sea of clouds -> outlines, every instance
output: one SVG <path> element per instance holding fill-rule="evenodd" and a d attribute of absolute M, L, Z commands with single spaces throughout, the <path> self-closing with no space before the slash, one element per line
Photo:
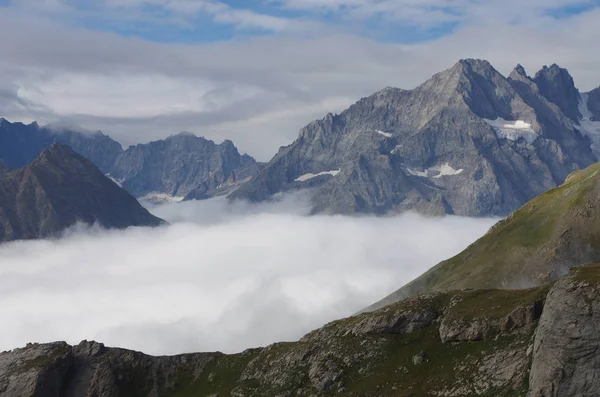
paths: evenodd
<path fill-rule="evenodd" d="M 496 220 L 454 217 L 426 218 L 410 213 L 392 217 L 307 216 L 308 206 L 302 196 L 290 196 L 271 204 L 229 204 L 223 199 L 149 206 L 153 213 L 171 222 L 170 226 L 109 231 L 96 227 L 73 227 L 61 239 L 0 244 L 0 350 L 7 350 L 32 342 L 97 340 L 109 345 L 139 350 L 152 354 L 171 354 L 196 351 L 214 351 L 235 352 L 280 341 L 296 340 L 307 332 L 335 319 L 350 315 L 387 295 L 440 261 L 459 252 L 489 229 Z"/>

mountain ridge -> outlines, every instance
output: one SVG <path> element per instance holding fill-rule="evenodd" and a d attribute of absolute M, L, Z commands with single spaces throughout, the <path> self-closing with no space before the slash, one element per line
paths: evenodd
<path fill-rule="evenodd" d="M 597 226 L 600 220 L 600 162 L 584 170 L 576 171 L 568 177 L 564 184 L 537 197 L 493 226 L 485 235 L 456 256 L 440 263 L 413 281 L 366 309 L 373 310 L 408 297 L 445 290 L 468 288 L 518 288 L 529 287 L 551 282 L 568 272 L 571 267 L 600 261 L 600 230 Z"/>
<path fill-rule="evenodd" d="M 123 190 L 108 178 L 89 160 L 75 152 L 67 146 L 55 143 L 43 150 L 31 164 L 14 170 L 6 170 L 0 174 L 0 241 L 5 241 L 51 237 L 79 222 L 91 225 L 97 223 L 108 228 L 125 228 L 131 226 L 158 226 L 166 222 L 150 214 L 135 198 Z"/>
<path fill-rule="evenodd" d="M 99 131 L 88 133 L 52 126 L 41 127 L 35 122 L 27 125 L 22 123 L 11 123 L 4 119 L 0 124 L 0 157 L 9 167 L 16 168 L 29 164 L 43 149 L 56 142 L 68 145 L 77 152 L 88 158 L 104 172 L 116 180 L 128 191 L 139 198 L 157 193 L 165 197 L 206 198 L 224 194 L 232 190 L 256 172 L 259 166 L 254 159 L 246 154 L 241 155 L 229 139 L 219 145 L 208 139 L 184 132 L 172 135 L 164 139 L 131 146 L 125 149 L 116 141 Z M 185 140 L 179 147 L 177 142 Z"/>
<path fill-rule="evenodd" d="M 338 115 L 329 114 L 301 129 L 297 138 L 292 144 L 282 147 L 272 160 L 252 179 L 230 195 L 232 199 L 267 201 L 273 194 L 308 187 L 318 189 L 312 198 L 314 212 L 339 213 L 380 213 L 414 210 L 428 214 L 452 214 L 472 216 L 506 215 L 537 195 L 561 183 L 570 172 L 587 166 L 598 160 L 590 148 L 590 142 L 562 112 L 558 106 L 544 97 L 533 79 L 527 76 L 521 66 L 506 79 L 487 61 L 467 59 L 458 62 L 452 67 L 435 75 L 413 90 L 387 88 L 359 101 Z M 299 183 L 298 178 L 307 174 L 324 175 L 307 183 Z M 553 73 L 545 81 L 555 77 Z"/>

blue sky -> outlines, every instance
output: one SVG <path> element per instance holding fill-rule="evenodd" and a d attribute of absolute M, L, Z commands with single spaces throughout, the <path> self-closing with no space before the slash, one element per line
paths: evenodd
<path fill-rule="evenodd" d="M 487 58 L 501 73 L 508 74 L 518 62 L 532 75 L 541 67 L 555 62 L 570 70 L 579 88 L 587 91 L 599 85 L 600 53 L 594 49 L 600 36 L 600 0 L 159 0 L 0 0 L 0 117 L 18 121 L 62 124 L 94 130 L 100 129 L 126 145 L 162 138 L 184 130 L 218 141 L 231 138 L 240 149 L 266 161 L 283 145 L 289 144 L 304 125 L 330 112 L 339 113 L 356 101 L 387 86 L 410 89 L 463 58 Z"/>
<path fill-rule="evenodd" d="M 588 11 L 600 5 L 600 0 L 533 0 L 526 2 L 510 0 L 505 1 L 489 0 L 236 0 L 101 0 L 94 1 L 80 0 L 0 0 L 1 6 L 29 14 L 45 16 L 66 25 L 116 33 L 123 36 L 132 36 L 156 42 L 177 43 L 202 43 L 260 36 L 287 35 L 312 35 L 331 32 L 351 34 L 382 42 L 407 44 L 422 43 L 449 35 L 464 25 L 484 23 L 488 20 L 503 19 L 508 23 L 521 24 L 533 19 L 566 19 Z"/>

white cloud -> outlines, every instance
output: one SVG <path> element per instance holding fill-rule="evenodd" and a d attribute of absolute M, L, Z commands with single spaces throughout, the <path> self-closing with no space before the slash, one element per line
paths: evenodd
<path fill-rule="evenodd" d="M 280 146 L 289 144 L 303 125 L 330 112 L 339 112 L 355 101 L 386 86 L 412 88 L 435 73 L 450 66 L 460 58 L 475 57 L 488 59 L 505 75 L 519 62 L 532 73 L 545 64 L 557 63 L 570 70 L 580 88 L 590 90 L 600 84 L 597 73 L 600 57 L 597 51 L 590 51 L 600 33 L 598 8 L 558 22 L 547 16 L 545 10 L 568 4 L 564 0 L 534 1 L 505 9 L 518 11 L 528 18 L 519 24 L 499 10 L 506 2 L 471 2 L 465 22 L 455 32 L 437 40 L 411 45 L 386 44 L 351 35 L 318 30 L 310 35 L 283 35 L 237 39 L 223 42 L 192 44 L 155 43 L 135 38 L 58 25 L 46 19 L 4 10 L 0 15 L 0 72 L 5 83 L 0 85 L 0 117 L 16 120 L 39 119 L 42 123 L 61 121 L 95 130 L 100 129 L 127 145 L 161 138 L 185 130 L 219 141 L 229 137 L 242 150 L 264 161 L 269 160 Z M 369 3 L 357 0 L 356 7 Z"/>
<path fill-rule="evenodd" d="M 456 253 L 486 231 L 493 221 L 489 219 L 441 218 L 424 218 L 411 214 L 388 218 L 304 216 L 307 207 L 301 198 L 291 196 L 279 204 L 228 206 L 224 200 L 175 204 L 154 208 L 154 212 L 174 222 L 171 226 L 155 229 L 134 229 L 108 232 L 96 229 L 75 229 L 60 240 L 9 243 L 0 246 L 0 350 L 13 348 L 31 341 L 66 340 L 74 344 L 83 339 L 93 339 L 155 354 L 221 350 L 231 352 L 282 340 L 294 340 L 306 332 L 334 319 L 349 315 L 386 295 L 439 261 Z"/>

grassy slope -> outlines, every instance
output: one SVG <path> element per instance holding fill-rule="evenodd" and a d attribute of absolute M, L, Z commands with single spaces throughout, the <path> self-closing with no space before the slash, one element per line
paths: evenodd
<path fill-rule="evenodd" d="M 600 203 L 599 199 L 600 183 L 600 162 L 585 169 L 572 173 L 564 184 L 537 197 L 494 226 L 487 234 L 456 256 L 437 265 L 421 276 L 370 308 L 375 309 L 405 298 L 435 291 L 468 288 L 525 288 L 549 282 L 564 274 L 573 266 L 600 261 Z"/>

